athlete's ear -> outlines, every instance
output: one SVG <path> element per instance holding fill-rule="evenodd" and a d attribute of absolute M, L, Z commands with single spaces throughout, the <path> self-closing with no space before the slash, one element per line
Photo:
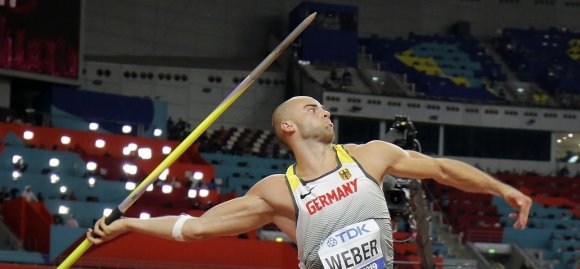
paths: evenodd
<path fill-rule="evenodd" d="M 285 121 L 281 122 L 281 130 L 284 132 L 289 133 L 294 131 L 295 130 L 295 126 L 293 122 L 291 121 Z"/>

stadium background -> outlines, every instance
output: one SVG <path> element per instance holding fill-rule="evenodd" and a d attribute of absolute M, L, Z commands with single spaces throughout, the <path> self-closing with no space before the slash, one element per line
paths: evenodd
<path fill-rule="evenodd" d="M 424 185 L 433 212 L 429 224 L 434 256 L 442 268 L 578 268 L 580 254 L 578 164 L 580 142 L 578 102 L 580 65 L 579 1 L 529 0 L 369 1 L 108 1 L 21 1 L 0 1 L 0 109 L 4 123 L 0 124 L 0 175 L 8 194 L 2 206 L 2 268 L 21 268 L 57 264 L 93 221 L 122 200 L 133 186 L 154 168 L 190 129 L 194 129 L 306 13 L 319 11 L 318 19 L 286 53 L 236 102 L 127 214 L 138 217 L 185 213 L 199 214 L 217 203 L 242 194 L 261 176 L 282 171 L 292 162 L 290 153 L 275 140 L 268 127 L 272 109 L 289 96 L 304 94 L 315 96 L 332 112 L 339 143 L 383 139 L 396 114 L 407 114 L 415 124 L 424 153 L 457 158 L 477 166 L 531 195 L 534 200 L 529 230 L 514 232 L 507 217 L 509 210 L 498 198 L 463 193 L 429 182 Z M 79 264 L 93 268 L 295 268 L 296 254 L 289 240 L 274 227 L 267 226 L 236 238 L 225 238 L 184 245 L 131 234 L 86 254 Z M 419 255 L 412 223 L 402 219 L 397 221 L 396 259 L 398 268 L 418 268 Z M 18 198 L 26 185 L 45 198 L 42 203 L 28 203 Z M 73 213 L 81 228 L 69 228 L 66 223 Z"/>

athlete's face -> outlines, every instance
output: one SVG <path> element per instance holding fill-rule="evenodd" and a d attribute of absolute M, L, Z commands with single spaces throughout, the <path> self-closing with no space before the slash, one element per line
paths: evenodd
<path fill-rule="evenodd" d="M 304 97 L 296 100 L 296 102 L 293 106 L 293 119 L 302 137 L 308 139 L 313 138 L 325 143 L 333 143 L 335 136 L 332 122 L 330 119 L 330 114 L 319 102 L 312 98 L 308 97 Z"/>

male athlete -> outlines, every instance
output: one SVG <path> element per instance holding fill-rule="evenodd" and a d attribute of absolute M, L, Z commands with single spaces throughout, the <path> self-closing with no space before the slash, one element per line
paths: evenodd
<path fill-rule="evenodd" d="M 202 240 L 218 236 L 237 235 L 272 222 L 297 242 L 300 268 L 392 268 L 393 258 L 392 234 L 388 209 L 381 187 L 383 175 L 390 174 L 405 178 L 425 179 L 432 178 L 439 182 L 468 192 L 492 194 L 501 197 L 520 213 L 511 214 L 516 220 L 514 227 L 524 229 L 526 225 L 532 200 L 516 189 L 497 180 L 466 163 L 445 158 L 432 158 L 414 151 L 406 151 L 392 144 L 382 141 L 371 141 L 365 144 L 336 145 L 332 143 L 335 137 L 330 115 L 314 98 L 302 96 L 289 99 L 274 110 L 272 122 L 276 135 L 292 149 L 297 162 L 288 168 L 286 174 L 275 174 L 262 179 L 243 196 L 218 205 L 197 218 L 186 216 L 168 216 L 144 220 L 132 218 L 119 219 L 107 226 L 102 218 L 87 233 L 88 239 L 97 245 L 128 231 L 143 233 L 169 239 L 188 241 Z M 94 231 L 98 238 L 90 235 Z"/>

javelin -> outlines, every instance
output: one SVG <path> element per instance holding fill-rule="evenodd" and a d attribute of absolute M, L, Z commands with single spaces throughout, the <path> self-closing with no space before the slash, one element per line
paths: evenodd
<path fill-rule="evenodd" d="M 237 100 L 240 95 L 244 93 L 251 84 L 261 76 L 261 75 L 297 37 L 314 19 L 316 12 L 315 12 L 302 21 L 264 60 L 222 101 L 200 125 L 196 128 L 137 186 L 113 211 L 104 221 L 107 225 L 120 218 L 137 199 L 145 192 L 147 187 L 156 180 L 158 176 L 188 149 L 202 133 L 206 131 L 211 124 L 235 101 Z M 92 243 L 86 238 L 56 269 L 69 269 L 80 257 L 84 253 L 89 249 Z"/>

